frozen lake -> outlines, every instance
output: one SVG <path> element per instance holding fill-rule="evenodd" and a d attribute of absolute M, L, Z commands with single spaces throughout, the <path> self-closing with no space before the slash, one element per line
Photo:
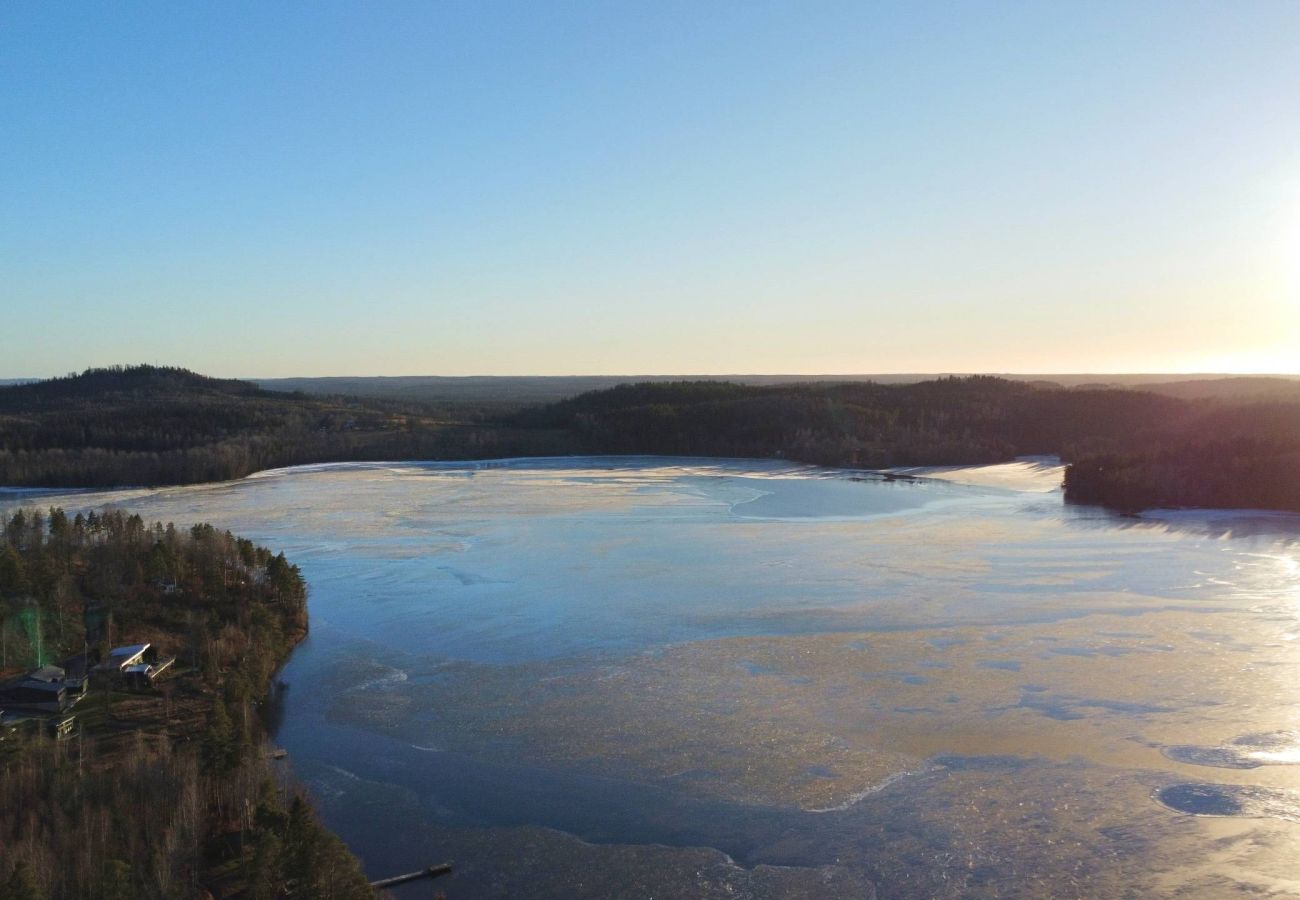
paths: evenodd
<path fill-rule="evenodd" d="M 1234 890 L 1300 892 L 1300 655 L 1300 519 L 1286 516 L 1182 513 L 1136 519 L 1064 506 L 1052 468 L 1036 464 L 934 473 L 941 479 L 892 481 L 782 463 L 648 458 L 301 467 L 219 485 L 156 490 L 5 495 L 70 508 L 115 504 L 178 525 L 206 520 L 286 552 L 309 579 L 312 634 L 288 663 L 279 739 L 333 826 L 379 876 L 450 859 L 458 875 L 438 884 L 452 896 L 886 896 L 1219 894 Z"/>

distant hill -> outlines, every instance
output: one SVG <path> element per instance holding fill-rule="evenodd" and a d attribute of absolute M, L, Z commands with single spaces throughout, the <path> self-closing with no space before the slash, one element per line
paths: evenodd
<path fill-rule="evenodd" d="M 183 369 L 134 366 L 89 370 L 79 375 L 0 388 L 0 485 L 61 487 L 171 484 L 226 480 L 268 468 L 309 462 L 487 455 L 514 451 L 509 429 L 495 425 L 485 428 L 471 418 L 448 419 L 433 409 L 390 402 L 331 399 L 266 391 L 247 381 L 208 378 Z"/>
<path fill-rule="evenodd" d="M 182 368 L 141 365 L 88 369 L 82 373 L 38 381 L 16 382 L 0 393 L 0 409 L 25 409 L 40 404 L 71 402 L 75 403 L 92 398 L 100 401 L 125 400 L 144 395 L 157 398 L 179 395 L 191 398 L 207 395 L 251 397 L 272 395 L 249 382 L 232 379 L 219 379 L 201 375 Z"/>
<path fill-rule="evenodd" d="M 1275 376 L 1235 376 L 1229 377 L 1152 383 L 1143 385 L 1142 389 L 1184 399 L 1213 399 L 1233 401 L 1243 400 L 1260 401 L 1300 401 L 1300 378 Z"/>
<path fill-rule="evenodd" d="M 409 376 L 313 377 L 258 379 L 254 382 L 268 390 L 314 394 L 383 398 L 438 404 L 478 404 L 508 407 L 556 402 L 586 393 L 605 390 L 624 384 L 637 383 L 671 383 L 685 381 L 707 381 L 754 385 L 769 385 L 810 382 L 878 380 L 882 383 L 911 383 L 933 377 L 920 375 L 840 376 L 775 375 L 730 375 L 708 376 L 652 375 L 532 376 Z"/>
<path fill-rule="evenodd" d="M 270 391 L 390 399 L 405 402 L 510 407 L 558 402 L 584 393 L 609 389 L 621 384 L 708 381 L 760 386 L 807 383 L 846 383 L 911 384 L 963 373 L 818 375 L 779 374 L 681 375 L 500 376 L 350 376 L 253 379 L 256 384 Z M 1119 375 L 1072 374 L 1040 375 L 996 375 L 1010 381 L 1037 383 L 1045 386 L 1111 388 L 1140 388 L 1187 398 L 1209 396 L 1246 398 L 1264 382 L 1295 386 L 1300 394 L 1300 376 L 1240 377 L 1208 374 L 1177 376 L 1143 374 Z M 1216 385 L 1202 390 L 1198 385 Z"/>
<path fill-rule="evenodd" d="M 519 412 L 515 421 L 574 433 L 586 452 L 780 457 L 837 466 L 880 468 L 904 465 L 972 464 L 1005 461 L 1019 455 L 1056 454 L 1071 458 L 1097 451 L 1121 449 L 1182 421 L 1191 413 L 1187 402 L 1151 393 L 1121 389 L 1068 389 L 973 375 L 906 384 L 850 383 L 810 383 L 764 386 L 705 381 L 631 384 L 583 395 L 542 408 Z"/>
<path fill-rule="evenodd" d="M 907 384 L 811 384 L 762 387 L 711 382 L 629 384 L 520 413 L 519 420 L 571 433 L 588 452 L 781 457 L 828 465 L 875 468 L 894 466 L 987 463 L 1052 452 L 1070 463 L 1065 482 L 1067 499 L 1129 511 L 1166 505 L 1300 510 L 1300 402 L 1250 402 L 1233 399 L 1185 399 L 1151 391 L 1114 388 L 1067 388 L 973 376 Z"/>

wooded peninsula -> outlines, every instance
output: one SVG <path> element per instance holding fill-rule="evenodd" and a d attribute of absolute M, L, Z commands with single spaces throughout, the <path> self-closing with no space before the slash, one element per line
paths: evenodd
<path fill-rule="evenodd" d="M 317 819 L 268 746 L 264 721 L 274 674 L 307 630 L 306 589 L 298 569 L 282 556 L 206 524 L 181 529 L 117 511 L 71 516 L 55 509 L 0 516 L 0 638 L 4 642 L 0 692 L 0 897 L 21 900 L 64 898 L 123 900 L 136 897 L 317 898 L 356 900 L 375 897 L 355 857 Z"/>
<path fill-rule="evenodd" d="M 870 382 L 769 384 L 692 381 L 627 384 L 545 404 L 511 404 L 506 397 L 478 403 L 435 403 L 407 398 L 326 396 L 268 391 L 248 382 L 207 378 L 181 369 L 138 366 L 88 370 L 80 375 L 0 388 L 0 485 L 61 487 L 182 484 L 235 478 L 268 468 L 318 462 L 596 454 L 650 454 L 774 458 L 850 468 L 997 463 L 1023 455 L 1059 455 L 1067 464 L 1066 499 L 1128 511 L 1165 505 L 1300 510 L 1300 394 L 1290 382 L 1257 378 L 1250 394 L 1216 384 L 1205 396 L 1193 395 L 1183 382 L 1152 390 L 1015 381 L 987 376 L 953 377 L 907 384 Z"/>

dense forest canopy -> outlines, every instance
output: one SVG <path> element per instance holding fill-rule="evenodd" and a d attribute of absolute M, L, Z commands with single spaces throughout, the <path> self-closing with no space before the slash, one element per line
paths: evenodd
<path fill-rule="evenodd" d="M 0 388 L 0 486 L 91 486 L 186 483 L 237 478 L 260 469 L 311 462 L 400 459 L 464 459 L 527 455 L 646 453 L 778 458 L 849 467 L 992 463 L 1032 454 L 1055 454 L 1072 464 L 1066 484 L 1069 499 L 1130 509 L 1153 505 L 1200 505 L 1300 509 L 1295 464 L 1300 447 L 1300 399 L 1293 381 L 1276 378 L 1153 384 L 1154 390 L 1007 380 L 989 376 L 950 377 L 911 383 L 842 382 L 743 384 L 714 380 L 624 384 L 547 404 L 513 408 L 496 400 L 484 406 L 426 404 L 391 400 L 275 393 L 244 382 L 208 379 L 183 370 L 137 367 L 96 370 L 54 381 Z"/>
<path fill-rule="evenodd" d="M 1047 389 L 984 375 L 900 385 L 864 383 L 791 385 L 752 387 L 719 382 L 647 383 L 621 386 L 520 414 L 519 421 L 573 433 L 590 452 L 638 453 L 642 452 L 788 458 L 830 465 L 875 468 L 899 465 L 968 464 L 1004 461 L 1018 455 L 1057 453 L 1071 457 L 1097 445 L 1107 447 L 1185 416 L 1185 403 L 1138 391 Z"/>
<path fill-rule="evenodd" d="M 71 741 L 51 741 L 38 719 L 6 719 L 0 727 L 0 896 L 118 900 L 129 897 L 278 897 L 292 884 L 294 897 L 372 898 L 355 858 L 317 822 L 302 796 L 282 786 L 267 757 L 259 709 L 265 703 L 273 674 L 306 630 L 305 584 L 298 570 L 281 555 L 208 525 L 177 528 L 118 511 L 71 516 L 56 509 L 0 515 L 0 627 L 9 675 L 84 652 L 102 660 L 110 645 L 149 643 L 176 661 L 166 680 L 142 693 L 127 693 L 107 674 L 93 676 L 90 692 L 68 710 L 77 717 L 78 735 Z"/>
<path fill-rule="evenodd" d="M 826 465 L 875 468 L 895 466 L 992 463 L 1024 455 L 1055 454 L 1067 461 L 1066 495 L 1069 500 L 1131 510 L 1160 506 L 1248 507 L 1300 510 L 1300 401 L 1186 399 L 1146 391 L 1082 387 L 1070 389 L 975 376 L 909 384 L 818 384 L 757 387 L 711 382 L 625 385 L 519 414 L 520 421 L 574 434 L 586 452 L 671 453 L 789 458 Z"/>
<path fill-rule="evenodd" d="M 305 587 L 298 570 L 279 555 L 206 524 L 183 529 L 159 523 L 147 526 L 139 516 L 116 511 L 69 516 L 62 511 L 19 510 L 0 519 L 0 634 L 5 668 L 38 666 L 82 649 L 87 644 L 153 642 L 162 651 L 219 669 L 241 659 L 243 675 L 261 684 L 306 629 Z"/>
<path fill-rule="evenodd" d="M 264 469 L 309 462 L 502 455 L 518 452 L 518 438 L 498 424 L 483 426 L 475 409 L 446 410 L 384 401 L 274 393 L 240 381 L 212 379 L 179 369 L 136 366 L 94 370 L 60 379 L 0 388 L 0 485 L 61 487 L 180 484 L 233 479 Z"/>

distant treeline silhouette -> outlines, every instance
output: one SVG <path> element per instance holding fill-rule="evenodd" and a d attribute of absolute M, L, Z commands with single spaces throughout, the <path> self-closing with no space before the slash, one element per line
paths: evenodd
<path fill-rule="evenodd" d="M 260 470 L 309 462 L 499 456 L 533 449 L 539 441 L 535 432 L 521 437 L 499 423 L 484 423 L 476 410 L 459 408 L 453 417 L 442 410 L 387 401 L 266 392 L 247 382 L 207 378 L 183 369 L 134 366 L 89 370 L 82 374 L 0 389 L 0 486 L 88 487 L 183 484 L 234 479 Z"/>
<path fill-rule="evenodd" d="M 1127 451 L 1080 457 L 1067 469 L 1065 481 L 1066 496 L 1074 502 L 1098 504 L 1129 511 L 1158 507 L 1196 507 L 1274 509 L 1300 512 L 1300 403 L 1258 403 L 1239 406 L 1199 406 L 1184 428 L 1170 429 L 1150 441 L 1129 443 Z"/>
<path fill-rule="evenodd" d="M 1065 485 L 1069 500 L 1134 511 L 1159 506 L 1245 507 L 1300 511 L 1300 402 L 1191 401 L 1140 390 L 1061 388 L 975 375 L 909 384 L 782 385 L 760 388 L 707 381 L 626 385 L 521 413 L 518 420 L 575 434 L 587 453 L 647 453 L 779 457 L 835 466 L 875 468 L 1001 462 L 1021 455 L 1056 454 L 1070 463 Z"/>
<path fill-rule="evenodd" d="M 826 465 L 871 468 L 1001 462 L 1021 455 L 1056 454 L 1069 463 L 1065 485 L 1068 500 L 1130 510 L 1161 506 L 1208 506 L 1300 510 L 1300 403 L 1190 400 L 1136 390 L 1063 388 L 977 376 L 898 385 L 864 383 L 788 385 L 757 387 L 711 382 L 630 384 L 521 413 L 516 421 L 573 434 L 586 452 L 778 457 Z"/>
<path fill-rule="evenodd" d="M 1023 455 L 1056 454 L 1072 464 L 1066 483 L 1068 499 L 1132 510 L 1157 504 L 1300 509 L 1295 473 L 1300 444 L 1300 403 L 1197 399 L 1120 388 L 1071 388 L 982 376 L 945 378 L 904 385 L 871 382 L 747 385 L 716 381 L 653 382 L 623 385 L 516 412 L 501 413 L 501 405 L 439 407 L 410 402 L 273 393 L 243 382 L 208 379 L 184 370 L 141 366 L 93 371 L 48 382 L 0 388 L 0 484 L 50 486 L 169 484 L 229 479 L 267 468 L 310 462 L 398 459 L 440 459 L 590 453 L 780 458 L 857 468 L 993 463 Z"/>
<path fill-rule="evenodd" d="M 1186 405 L 1170 398 L 1128 390 L 1052 390 L 984 375 L 896 385 L 867 383 L 807 384 L 755 387 L 715 382 L 651 383 L 626 385 L 518 414 L 516 422 L 572 433 L 590 452 L 688 454 L 719 456 L 781 457 L 826 465 L 872 468 L 906 465 L 976 464 L 1005 461 L 1019 455 L 1057 453 L 1073 457 L 1116 446 L 1137 432 L 1149 432 L 1155 422 L 1171 422 L 1183 416 Z"/>

